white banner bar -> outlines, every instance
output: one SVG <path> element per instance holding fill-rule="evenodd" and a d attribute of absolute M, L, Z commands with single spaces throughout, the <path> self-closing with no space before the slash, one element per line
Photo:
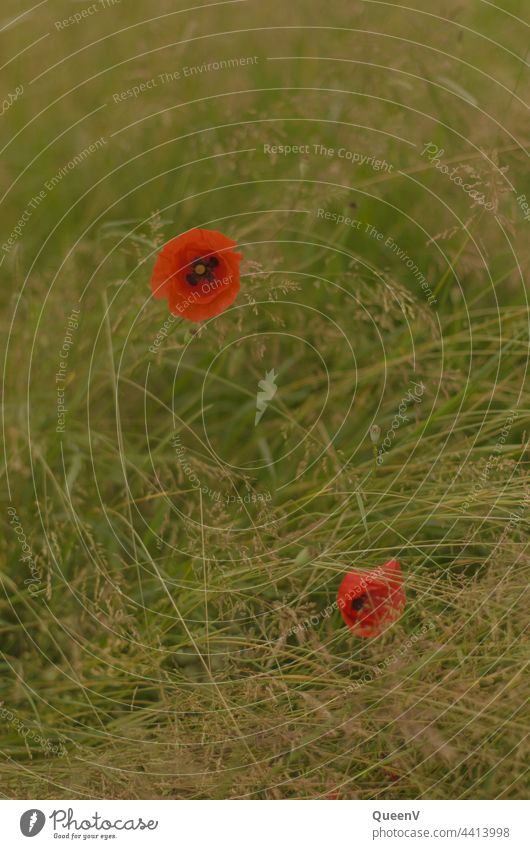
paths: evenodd
<path fill-rule="evenodd" d="M 529 801 L 403 801 L 389 802 L 317 800 L 311 801 L 156 801 L 146 800 L 124 801 L 48 800 L 24 801 L 0 800 L 2 829 L 1 845 L 7 849 L 22 846 L 44 847 L 76 844 L 123 847 L 182 847 L 186 849 L 208 847 L 238 849 L 322 849 L 335 846 L 354 849 L 421 846 L 426 847 L 474 847 L 516 849 L 528 849 L 530 842 L 528 833 Z"/>

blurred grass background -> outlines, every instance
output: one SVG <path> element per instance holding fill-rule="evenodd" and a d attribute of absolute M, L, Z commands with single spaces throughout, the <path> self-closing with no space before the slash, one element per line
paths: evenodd
<path fill-rule="evenodd" d="M 9 1 L 2 9 L 2 98 L 23 85 L 23 93 L 2 114 L 2 244 L 26 210 L 29 218 L 1 264 L 6 509 L 16 509 L 39 579 L 36 595 L 24 583 L 31 575 L 6 510 L 1 605 L 2 793 L 14 798 L 519 798 L 528 795 L 526 592 L 528 557 L 528 226 L 516 196 L 530 193 L 528 174 L 528 11 L 522 2 L 437 3 L 435 9 L 378 2 L 224 2 L 190 9 L 180 2 L 99 4 L 78 23 L 56 25 L 91 4 L 49 2 L 27 12 Z M 165 304 L 149 300 L 151 263 L 163 241 L 195 225 L 219 229 L 238 240 L 245 258 L 237 307 L 202 328 L 175 321 L 156 355 L 149 351 L 168 316 Z M 409 603 L 404 617 L 377 641 L 354 639 L 336 612 L 323 616 L 350 566 L 374 568 L 394 556 L 402 561 Z M 426 387 L 377 468 L 368 430 L 376 423 L 385 437 L 414 380 Z M 66 362 L 66 431 L 57 434 L 57 373 L 71 309 L 81 310 Z M 421 153 L 429 142 L 443 150 L 441 160 L 494 204 L 494 214 L 476 203 Z M 257 382 L 274 367 L 279 390 L 255 429 Z M 390 236 L 429 280 L 438 302 L 430 305 L 408 265 L 384 243 Z M 186 74 L 184 68 L 254 56 L 253 64 Z M 338 156 L 340 148 L 389 163 L 380 171 Z M 20 732 L 22 726 L 65 748 L 54 756 Z M 175 435 L 206 492 L 195 489 L 174 447 Z M 270 155 L 265 145 L 307 145 L 310 152 Z M 358 228 L 325 220 L 319 210 L 356 219 Z M 68 163 L 102 137 L 100 146 L 67 171 Z M 121 94 L 152 79 L 155 83 L 135 97 Z"/>

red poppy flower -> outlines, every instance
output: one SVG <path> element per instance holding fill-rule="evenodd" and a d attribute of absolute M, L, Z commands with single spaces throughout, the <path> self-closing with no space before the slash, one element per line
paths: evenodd
<path fill-rule="evenodd" d="M 352 632 L 357 636 L 370 638 L 380 635 L 389 625 L 400 617 L 404 609 L 406 601 L 400 564 L 397 560 L 392 560 L 374 571 L 354 570 L 345 576 L 338 590 L 338 604 L 342 617 Z"/>
<path fill-rule="evenodd" d="M 232 304 L 240 290 L 239 265 L 242 255 L 232 250 L 238 244 L 220 232 L 203 229 L 193 229 L 172 239 L 166 243 L 158 255 L 153 270 L 151 281 L 153 296 L 158 299 L 167 298 L 170 312 L 192 321 L 201 321 L 219 314 Z"/>

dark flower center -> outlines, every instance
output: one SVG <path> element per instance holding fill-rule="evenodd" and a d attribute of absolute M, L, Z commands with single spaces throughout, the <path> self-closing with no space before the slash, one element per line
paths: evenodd
<path fill-rule="evenodd" d="M 214 278 L 213 270 L 218 266 L 219 261 L 215 255 L 208 258 L 198 258 L 191 263 L 192 271 L 186 275 L 186 280 L 191 286 L 195 286 L 202 280 L 206 280 L 209 282 L 213 282 Z"/>
<path fill-rule="evenodd" d="M 351 605 L 353 610 L 358 611 L 362 609 L 366 600 L 367 596 L 368 595 L 364 594 L 357 598 L 352 600 L 352 604 Z"/>

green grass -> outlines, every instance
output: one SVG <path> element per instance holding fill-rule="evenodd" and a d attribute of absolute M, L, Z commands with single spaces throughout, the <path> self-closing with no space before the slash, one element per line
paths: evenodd
<path fill-rule="evenodd" d="M 0 564 L 0 716 L 2 793 L 8 798 L 452 798 L 519 798 L 528 796 L 526 591 L 530 516 L 527 275 L 530 231 L 515 197 L 529 193 L 526 34 L 524 3 L 436 4 L 436 16 L 378 3 L 228 3 L 195 11 L 161 0 L 155 5 L 122 3 L 58 31 L 54 24 L 78 9 L 68 2 L 41 6 L 0 33 L 9 63 L 2 73 L 5 97 L 22 83 L 24 92 L 2 116 L 2 244 L 28 208 L 27 222 L 1 265 L 4 347 L 5 527 Z M 150 272 L 157 250 L 168 238 L 196 225 L 219 229 L 238 240 L 244 257 L 241 292 L 233 309 L 202 327 L 175 321 L 156 355 L 148 351 L 168 316 L 165 303 L 150 300 Z M 403 565 L 408 603 L 404 616 L 378 640 L 363 641 L 351 635 L 333 606 L 342 576 L 352 567 L 374 568 L 396 556 Z M 445 150 L 441 159 L 496 206 L 490 213 L 420 154 L 429 141 Z M 80 309 L 65 368 L 66 429 L 57 433 L 57 379 L 68 316 Z M 255 428 L 257 382 L 276 370 L 278 391 Z M 255 64 L 185 76 L 183 67 L 256 55 Z M 115 103 L 114 94 L 179 69 L 181 77 Z M 390 237 L 426 278 L 438 301 L 430 304 L 411 268 L 385 242 Z M 414 381 L 426 388 L 397 429 L 391 424 Z M 377 466 L 368 430 L 375 423 L 392 442 Z M 341 147 L 393 166 L 377 171 L 337 155 Z M 102 135 L 105 142 L 70 169 L 50 191 L 45 184 Z M 309 153 L 270 156 L 263 145 L 309 145 Z M 8 509 L 15 510 L 33 559 L 25 561 Z M 358 220 L 358 228 L 323 219 L 319 209 Z M 18 3 L 10 3 L 3 22 L 21 13 Z M 332 156 L 314 152 L 313 144 L 335 149 Z"/>

